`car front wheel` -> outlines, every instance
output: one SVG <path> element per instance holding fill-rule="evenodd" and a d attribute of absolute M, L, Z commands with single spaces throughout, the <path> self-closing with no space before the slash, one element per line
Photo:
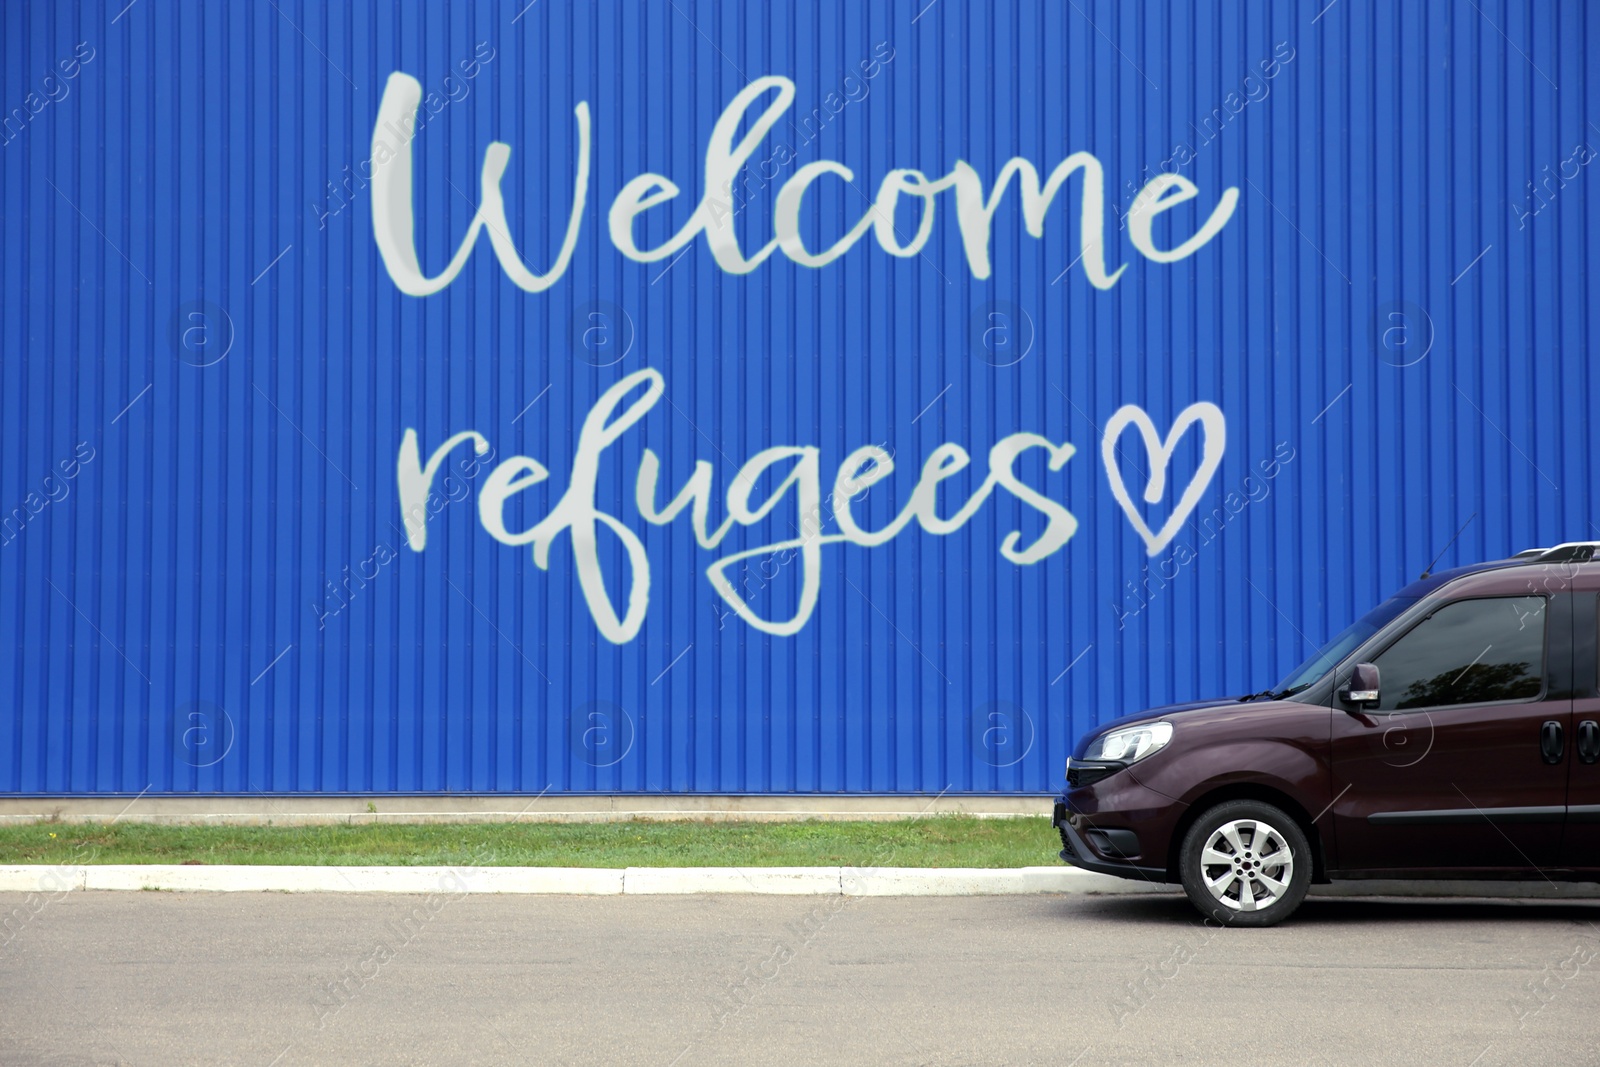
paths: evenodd
<path fill-rule="evenodd" d="M 1206 811 L 1187 831 L 1180 852 L 1180 876 L 1188 898 L 1201 913 L 1225 925 L 1257 927 L 1272 926 L 1290 915 L 1305 897 L 1313 871 L 1309 844 L 1296 821 L 1278 807 L 1257 801 L 1239 800 L 1221 803 Z"/>

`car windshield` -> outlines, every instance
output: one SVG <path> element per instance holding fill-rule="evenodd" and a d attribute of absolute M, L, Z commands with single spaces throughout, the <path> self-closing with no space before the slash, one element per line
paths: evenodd
<path fill-rule="evenodd" d="M 1337 635 L 1287 676 L 1275 691 L 1277 695 L 1288 695 L 1309 687 L 1366 640 L 1416 602 L 1416 597 L 1395 597 L 1385 601 Z"/>

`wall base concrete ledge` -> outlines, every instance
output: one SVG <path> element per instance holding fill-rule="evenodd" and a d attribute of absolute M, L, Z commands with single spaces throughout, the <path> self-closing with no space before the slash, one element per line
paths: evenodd
<path fill-rule="evenodd" d="M 265 825 L 286 826 L 451 823 L 677 821 L 891 821 L 957 813 L 982 818 L 1049 817 L 1054 795 L 927 795 L 793 794 L 771 795 L 622 794 L 500 795 L 414 795 L 278 796 L 251 794 L 242 796 L 172 796 L 0 797 L 0 826 L 54 822 L 100 824 L 135 822 L 163 825 Z"/>

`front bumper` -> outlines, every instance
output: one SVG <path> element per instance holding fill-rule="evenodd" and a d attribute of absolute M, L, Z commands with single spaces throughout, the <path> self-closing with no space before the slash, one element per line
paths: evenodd
<path fill-rule="evenodd" d="M 1170 880 L 1166 864 L 1170 835 L 1185 805 L 1143 787 L 1123 774 L 1117 776 L 1120 781 L 1067 790 L 1055 800 L 1052 821 L 1064 844 L 1059 856 L 1066 863 L 1089 871 L 1125 878 L 1164 883 Z"/>

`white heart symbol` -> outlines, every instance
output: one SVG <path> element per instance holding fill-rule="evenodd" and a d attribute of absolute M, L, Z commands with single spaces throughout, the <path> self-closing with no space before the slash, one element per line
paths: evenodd
<path fill-rule="evenodd" d="M 1126 405 L 1116 411 L 1105 426 L 1102 442 L 1102 456 L 1113 495 L 1146 545 L 1149 556 L 1155 556 L 1168 545 L 1198 503 L 1220 464 L 1226 445 L 1226 420 L 1220 408 L 1208 402 L 1198 402 L 1182 410 L 1163 443 L 1154 424 L 1146 412 L 1136 405 Z M 1157 534 L 1152 532 L 1132 502 L 1116 459 L 1117 441 L 1130 424 L 1138 428 L 1151 462 L 1151 473 L 1143 494 L 1145 502 L 1152 505 L 1159 503 L 1165 494 L 1167 471 L 1173 452 L 1189 426 L 1198 422 L 1204 434 L 1203 459 L 1170 516 Z"/>

